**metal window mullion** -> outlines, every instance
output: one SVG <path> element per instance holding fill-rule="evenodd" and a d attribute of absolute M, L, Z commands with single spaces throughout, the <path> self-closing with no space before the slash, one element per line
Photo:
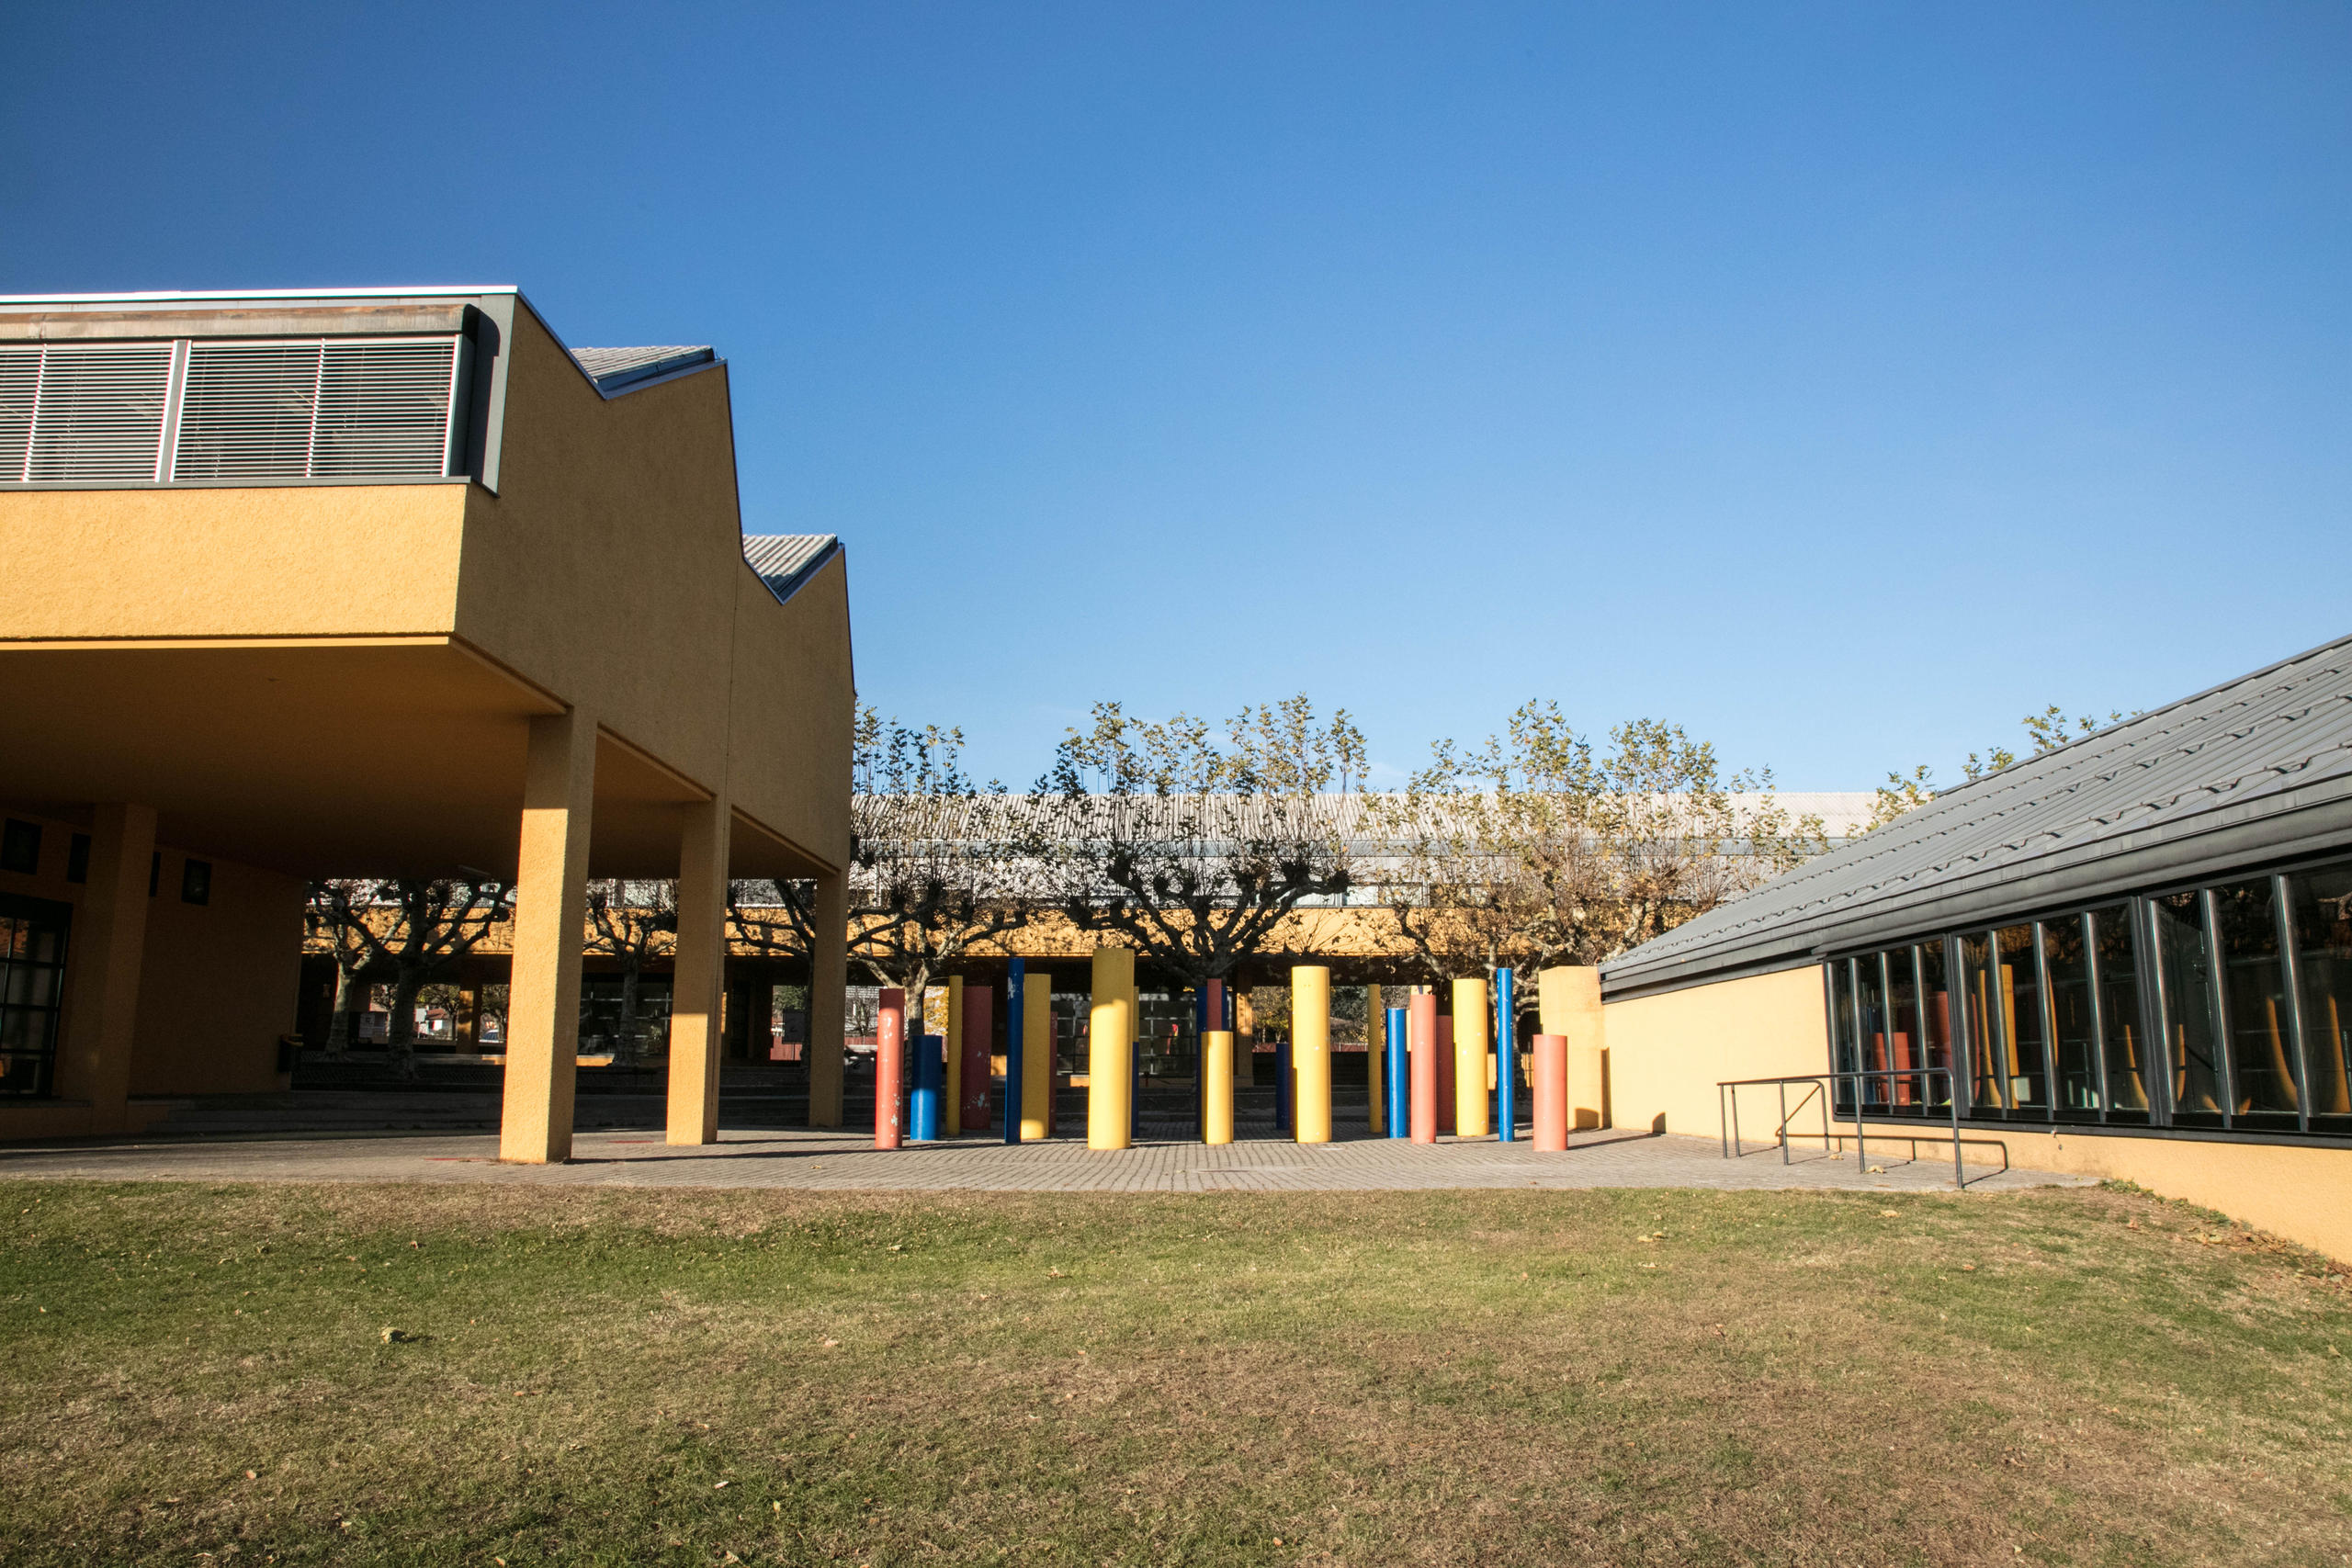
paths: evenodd
<path fill-rule="evenodd" d="M 1920 1088 L 1919 1111 L 1923 1119 L 1932 1108 L 1932 1079 L 1928 1073 L 1928 1000 L 1926 989 L 1921 943 L 1913 943 L 1909 949 L 1914 985 L 1914 1059 L 1920 1075 L 1917 1079 Z"/>
<path fill-rule="evenodd" d="M 2135 954 L 2143 979 L 2140 987 L 2143 1028 L 2152 1046 L 2151 1077 L 2155 1092 L 2150 1096 L 2151 1124 L 2168 1126 L 2173 1123 L 2173 1044 L 2168 1032 L 2167 992 L 2164 973 L 2162 935 L 2155 900 L 2137 897 L 2132 900 Z"/>
<path fill-rule="evenodd" d="M 304 478 L 315 478 L 315 449 L 323 385 L 323 373 L 326 362 L 327 343 L 322 338 L 317 342 L 318 352 L 317 368 L 314 372 L 312 400 L 309 412 L 304 471 Z"/>
<path fill-rule="evenodd" d="M 158 483 L 167 482 L 175 478 L 177 436 L 185 398 L 191 348 L 190 339 L 175 340 L 168 371 L 163 425 L 159 437 L 155 479 Z"/>
<path fill-rule="evenodd" d="M 2234 1073 L 2234 1055 L 2230 1036 L 2230 1015 L 2226 998 L 2227 972 L 2218 918 L 2218 902 L 2211 886 L 2198 890 L 2197 900 L 2202 923 L 2211 986 L 2211 1020 L 2216 1031 L 2214 1068 L 2222 1089 L 2221 1111 L 2224 1129 L 2234 1126 L 2237 1089 Z"/>
<path fill-rule="evenodd" d="M 2060 1075 L 2058 1069 L 2059 1055 L 2053 991 L 2049 973 L 2045 923 L 2038 920 L 2031 923 L 2043 1057 L 2044 1120 L 2054 1122 Z"/>
<path fill-rule="evenodd" d="M 2290 1060 L 2293 1072 L 2299 1132 L 2310 1132 L 2310 1106 L 2308 1050 L 2301 1009 L 2301 991 L 2295 936 L 2287 876 L 2275 873 L 2271 878 L 2274 901 L 2274 922 L 2280 951 L 2280 974 L 2292 1050 Z"/>
<path fill-rule="evenodd" d="M 466 358 L 466 341 L 461 335 L 451 340 L 450 371 L 445 392 L 444 445 L 443 477 L 449 477 L 456 469 L 459 461 L 459 445 L 463 438 L 458 396 Z"/>
<path fill-rule="evenodd" d="M 1999 948 L 1999 928 L 1988 928 L 1983 935 L 1987 948 L 1985 971 L 1988 981 L 1987 1017 L 1984 1021 L 1996 1109 L 2005 1117 L 2012 1109 L 2013 1086 L 2007 1066 L 2010 1055 L 2007 1022 L 2007 995 L 2002 990 L 2001 958 Z"/>
<path fill-rule="evenodd" d="M 2098 959 L 2098 928 L 2094 911 L 2086 909 L 2079 918 L 2085 947 L 2086 974 L 2089 995 L 2090 1047 L 2094 1061 L 2093 1079 L 2098 1099 L 2098 1119 L 2103 1122 L 2109 1120 L 2113 1105 L 2108 1073 L 2108 1044 L 2104 1017 L 2103 979 Z"/>

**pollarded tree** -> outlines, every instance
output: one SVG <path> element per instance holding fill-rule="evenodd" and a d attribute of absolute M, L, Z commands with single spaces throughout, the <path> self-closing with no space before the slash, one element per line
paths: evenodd
<path fill-rule="evenodd" d="M 393 990 L 388 1032 L 389 1062 L 399 1076 L 413 1077 L 415 999 L 420 987 L 469 956 L 495 926 L 511 919 L 513 887 L 503 881 L 398 878 L 326 881 L 313 885 L 311 912 L 311 930 L 334 942 L 338 964 L 338 1020 L 347 1019 L 353 983 L 371 975 L 381 975 Z"/>
<path fill-rule="evenodd" d="M 855 731 L 853 864 L 848 881 L 850 963 L 865 970 L 880 985 L 906 991 L 910 1037 L 922 1032 L 924 990 L 978 944 L 995 940 L 1025 924 L 1035 890 L 1023 851 L 1026 803 L 1008 795 L 1001 783 L 978 789 L 961 767 L 962 731 L 928 725 L 917 729 L 883 719 L 870 705 L 860 705 Z"/>
<path fill-rule="evenodd" d="M 1712 748 L 1663 721 L 1639 720 L 1613 728 L 1605 756 L 1567 723 L 1555 703 L 1530 701 L 1512 714 L 1505 732 L 1467 753 L 1442 741 L 1405 790 L 1378 799 L 1368 818 L 1385 844 L 1380 889 L 1398 930 L 1432 981 L 1513 967 L 1597 964 L 1730 898 L 1826 847 L 1819 818 L 1792 817 L 1772 793 L 1770 771 L 1723 776 Z"/>
<path fill-rule="evenodd" d="M 617 960 L 621 979 L 616 1056 L 623 1065 L 634 1065 L 643 1053 L 638 1020 L 641 977 L 648 962 L 674 953 L 678 923 L 674 882 L 664 880 L 600 880 L 589 882 L 586 891 L 587 950 Z"/>
<path fill-rule="evenodd" d="M 1345 709 L 1322 721 L 1304 694 L 1276 704 L 1242 708 L 1217 737 L 1207 722 L 1182 714 L 1159 722 L 1133 719 L 1115 703 L 1097 704 L 1091 730 L 1069 730 L 1039 789 L 1029 852 L 1054 878 L 1056 905 L 1081 931 L 1125 938 L 1145 962 L 1178 986 L 1229 979 L 1241 963 L 1268 950 L 1306 901 L 1343 897 L 1352 883 L 1350 837 L 1365 769 L 1364 741 Z"/>

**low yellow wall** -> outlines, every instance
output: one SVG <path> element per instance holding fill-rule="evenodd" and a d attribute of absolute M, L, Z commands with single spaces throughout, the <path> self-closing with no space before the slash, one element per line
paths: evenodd
<path fill-rule="evenodd" d="M 1828 1064 L 1821 971 L 1808 967 L 1697 987 L 1640 998 L 1606 1002 L 1602 1008 L 1611 1119 L 1617 1128 L 1715 1136 L 1720 1127 L 1716 1084 L 1728 1080 L 1826 1071 Z M 1770 1090 L 1749 1090 L 1749 1096 L 1770 1096 Z M 1762 1117 L 1767 1100 L 1753 1100 Z"/>

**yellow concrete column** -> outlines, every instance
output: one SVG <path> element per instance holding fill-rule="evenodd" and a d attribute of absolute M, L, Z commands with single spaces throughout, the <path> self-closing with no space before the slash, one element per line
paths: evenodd
<path fill-rule="evenodd" d="M 1544 970 L 1539 976 L 1539 1006 L 1543 1032 L 1562 1035 L 1566 1041 L 1567 1086 L 1570 1128 L 1591 1130 L 1611 1124 L 1607 1094 L 1607 1057 L 1598 968 L 1588 966 L 1563 966 Z"/>
<path fill-rule="evenodd" d="M 1369 1130 L 1376 1134 L 1386 1132 L 1385 1081 L 1385 1024 L 1382 987 L 1376 984 L 1366 987 L 1366 1015 L 1365 1038 L 1369 1098 Z"/>
<path fill-rule="evenodd" d="M 718 1140 L 728 884 L 731 812 L 722 798 L 685 807 L 676 892 L 677 925 L 668 1066 L 666 1143 L 674 1145 L 708 1145 Z"/>
<path fill-rule="evenodd" d="M 1291 971 L 1292 1021 L 1292 1060 L 1295 1077 L 1294 1124 L 1295 1141 L 1301 1144 L 1323 1144 L 1331 1141 L 1332 1108 L 1329 1036 L 1329 968 L 1322 966 L 1295 966 Z"/>
<path fill-rule="evenodd" d="M 1233 1032 L 1214 1029 L 1202 1034 L 1202 1059 L 1204 1082 L 1204 1142 L 1208 1145 L 1227 1145 L 1233 1142 L 1235 1112 L 1234 1083 L 1235 1063 L 1235 1037 Z"/>
<path fill-rule="evenodd" d="M 530 720 L 512 942 L 512 973 L 500 1149 L 501 1159 L 529 1164 L 568 1160 L 572 1138 L 582 962 L 585 926 L 585 888 L 595 775 L 596 723 L 594 716 L 577 707 L 569 713 Z"/>
<path fill-rule="evenodd" d="M 60 1042 L 55 1088 L 60 1098 L 89 1102 L 93 1134 L 128 1131 L 128 1096 L 149 905 L 148 882 L 154 852 L 156 813 L 151 807 L 104 803 L 94 809 L 87 879 L 71 934 L 64 1030 Z"/>
<path fill-rule="evenodd" d="M 1457 1136 L 1476 1137 L 1489 1134 L 1489 1040 L 1491 1026 L 1487 983 L 1482 979 L 1455 979 L 1452 986 L 1454 1058 L 1454 1130 Z"/>
<path fill-rule="evenodd" d="M 944 1027 L 933 1031 L 944 1036 L 944 1102 L 940 1111 L 941 1136 L 949 1138 L 961 1135 L 963 999 L 964 981 L 961 976 L 950 976 L 946 986 Z"/>
<path fill-rule="evenodd" d="M 1025 1142 L 1050 1136 L 1055 1057 L 1051 979 L 1046 974 L 1033 974 L 1024 985 L 1022 1139 Z"/>
<path fill-rule="evenodd" d="M 836 1128 L 842 1124 L 844 1059 L 847 913 L 845 873 L 817 879 L 812 911 L 813 946 L 808 1015 L 808 1042 L 804 1048 L 809 1092 L 809 1126 Z"/>
<path fill-rule="evenodd" d="M 1089 1043 L 1088 1143 L 1091 1150 L 1119 1150 L 1131 1146 L 1133 1049 L 1134 1045 L 1133 953 L 1127 949 L 1105 947 L 1094 950 Z"/>

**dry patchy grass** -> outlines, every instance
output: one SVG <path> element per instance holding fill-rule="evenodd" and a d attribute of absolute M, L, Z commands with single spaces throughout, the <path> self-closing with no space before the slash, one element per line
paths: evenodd
<path fill-rule="evenodd" d="M 1 1183 L 0 1562 L 802 1563 L 2305 1562 L 2352 1562 L 2352 1302 L 2326 1262 L 2130 1191 L 2067 1190 L 2004 1197 L 1668 1192 L 959 1196 L 391 1187 L 220 1187 Z"/>

